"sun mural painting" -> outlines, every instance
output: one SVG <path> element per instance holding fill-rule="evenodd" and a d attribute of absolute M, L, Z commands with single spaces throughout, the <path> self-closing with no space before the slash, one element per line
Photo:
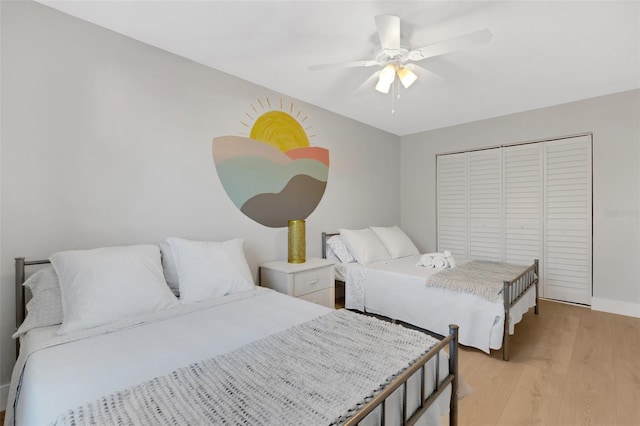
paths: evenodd
<path fill-rule="evenodd" d="M 315 209 L 322 198 L 327 185 L 329 165 L 329 151 L 323 148 L 310 146 L 307 131 L 312 127 L 302 128 L 307 116 L 300 118 L 301 111 L 294 112 L 294 104 L 283 105 L 282 98 L 279 103 L 279 109 L 274 108 L 267 97 L 264 101 L 259 99 L 256 105 L 251 105 L 252 111 L 246 113 L 250 123 L 242 121 L 241 125 L 249 129 L 248 137 L 240 136 L 221 136 L 213 139 L 213 157 L 220 180 L 227 194 L 240 211 L 253 220 L 268 227 L 286 227 L 289 219 L 306 219 Z"/>

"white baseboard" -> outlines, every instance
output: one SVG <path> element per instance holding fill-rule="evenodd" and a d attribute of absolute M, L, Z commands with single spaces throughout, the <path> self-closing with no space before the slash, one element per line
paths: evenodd
<path fill-rule="evenodd" d="M 0 386 L 0 411 L 5 411 L 6 409 L 9 390 L 9 384 L 5 384 Z"/>
<path fill-rule="evenodd" d="M 628 316 L 633 317 L 640 318 L 640 304 L 593 297 L 591 303 L 591 309 L 593 310 Z"/>

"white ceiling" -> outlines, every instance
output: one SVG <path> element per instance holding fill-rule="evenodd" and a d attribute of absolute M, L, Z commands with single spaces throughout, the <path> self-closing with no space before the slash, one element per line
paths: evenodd
<path fill-rule="evenodd" d="M 632 89 L 640 87 L 640 1 L 466 1 L 280 1 L 40 1 L 52 7 L 141 41 L 287 95 L 397 135 L 403 135 Z M 489 44 L 447 54 L 419 62 L 427 71 L 419 73 L 419 80 L 407 90 L 400 88 L 400 98 L 395 101 L 395 113 L 391 113 L 393 96 L 374 92 L 371 76 L 376 68 L 357 68 L 310 71 L 306 68 L 311 65 L 373 58 L 379 46 L 374 17 L 378 14 L 400 15 L 403 45 L 416 48 L 487 27 L 494 34 Z"/>

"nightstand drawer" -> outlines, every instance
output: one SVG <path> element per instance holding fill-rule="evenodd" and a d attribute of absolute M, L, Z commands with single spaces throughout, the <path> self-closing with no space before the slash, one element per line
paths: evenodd
<path fill-rule="evenodd" d="M 330 268 L 320 268 L 311 270 L 298 272 L 294 276 L 294 295 L 296 297 L 328 288 L 332 286 L 330 272 L 331 272 Z"/>
<path fill-rule="evenodd" d="M 282 293 L 333 308 L 335 304 L 334 285 L 334 265 L 332 261 L 316 258 L 308 258 L 306 262 L 298 264 L 294 264 L 283 261 L 274 261 L 262 263 L 260 267 L 260 285 L 270 288 Z"/>
<path fill-rule="evenodd" d="M 332 308 L 334 308 L 334 296 L 331 288 L 325 288 L 325 289 L 303 295 L 304 296 L 297 297 L 300 299 Z"/>

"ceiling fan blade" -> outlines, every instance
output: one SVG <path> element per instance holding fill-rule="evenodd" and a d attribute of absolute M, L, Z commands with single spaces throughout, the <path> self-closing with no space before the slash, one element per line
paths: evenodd
<path fill-rule="evenodd" d="M 430 66 L 426 67 L 421 66 L 415 63 L 408 63 L 404 66 L 409 69 L 417 75 L 419 79 L 425 81 L 429 81 L 435 78 L 440 78 L 438 79 L 444 78 L 442 74 L 433 70 Z"/>
<path fill-rule="evenodd" d="M 372 74 L 353 92 L 353 96 L 360 96 L 371 93 L 376 81 L 379 79 L 380 69 Z"/>
<path fill-rule="evenodd" d="M 325 64 L 313 65 L 308 67 L 308 70 L 313 71 L 324 70 L 328 69 L 341 68 L 366 67 L 375 66 L 380 64 L 374 60 L 362 60 L 360 61 L 355 61 L 339 63 Z"/>
<path fill-rule="evenodd" d="M 398 16 L 388 15 L 377 15 L 375 18 L 378 34 L 381 43 L 382 49 L 389 49 L 396 50 L 400 48 L 400 19 Z"/>
<path fill-rule="evenodd" d="M 427 46 L 411 50 L 408 55 L 410 60 L 417 61 L 444 54 L 461 49 L 477 46 L 488 43 L 492 37 L 492 33 L 488 29 L 484 29 L 464 35 L 446 40 Z"/>

